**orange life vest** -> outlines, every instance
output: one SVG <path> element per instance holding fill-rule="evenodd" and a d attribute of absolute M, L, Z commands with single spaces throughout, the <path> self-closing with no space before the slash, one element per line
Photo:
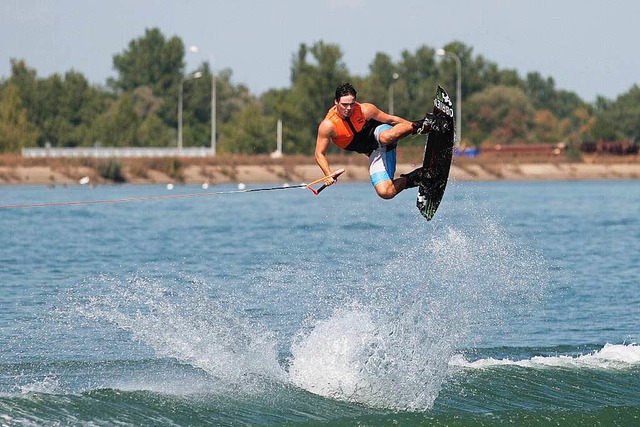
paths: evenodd
<path fill-rule="evenodd" d="M 360 104 L 356 102 L 354 106 L 352 116 L 347 120 L 343 119 L 338 115 L 336 106 L 334 105 L 327 113 L 325 118 L 331 121 L 334 125 L 335 133 L 332 140 L 336 145 L 344 149 L 347 149 L 353 140 L 355 135 L 361 131 L 365 125 L 366 119 Z"/>

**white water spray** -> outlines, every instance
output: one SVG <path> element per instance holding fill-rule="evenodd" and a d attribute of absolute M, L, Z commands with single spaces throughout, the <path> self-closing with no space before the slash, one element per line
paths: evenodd
<path fill-rule="evenodd" d="M 291 381 L 299 387 L 324 396 L 392 410 L 424 411 L 431 408 L 449 372 L 449 361 L 458 349 L 471 345 L 485 330 L 501 328 L 500 320 L 507 311 L 518 307 L 522 301 L 530 303 L 540 297 L 543 271 L 540 267 L 540 259 L 519 248 L 492 224 L 486 224 L 477 235 L 469 235 L 452 228 L 398 262 L 391 263 L 380 276 L 378 283 L 371 283 L 367 293 L 374 296 L 365 303 L 356 303 L 337 308 L 329 318 L 319 320 L 311 332 L 298 338 L 292 348 L 293 357 L 290 368 Z"/>

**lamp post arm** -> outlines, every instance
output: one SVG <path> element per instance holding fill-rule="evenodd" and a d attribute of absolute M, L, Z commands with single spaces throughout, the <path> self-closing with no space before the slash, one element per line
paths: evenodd
<path fill-rule="evenodd" d="M 461 61 L 457 54 L 454 54 L 453 56 L 456 63 L 457 73 L 457 91 L 456 112 L 457 134 L 458 132 L 457 141 L 458 146 L 462 140 L 461 105 L 462 105 L 461 84 L 462 80 L 461 71 Z"/>
<path fill-rule="evenodd" d="M 214 156 L 216 155 L 217 146 L 217 142 L 216 133 L 217 132 L 216 119 L 217 112 L 216 111 L 216 78 L 212 68 L 211 72 L 212 74 L 212 84 L 211 107 L 211 155 Z"/>
<path fill-rule="evenodd" d="M 183 141 L 182 136 L 182 130 L 183 122 L 182 124 L 183 117 L 182 119 L 183 113 L 183 90 L 184 80 L 185 79 L 181 78 L 179 86 L 178 110 L 178 140 L 177 144 L 178 150 L 182 150 Z"/>
<path fill-rule="evenodd" d="M 457 54 L 446 51 L 444 48 L 436 49 L 436 54 L 439 56 L 449 56 L 455 61 L 456 65 L 457 76 L 456 93 L 456 125 L 457 139 L 456 143 L 459 144 L 462 139 L 461 112 L 462 99 L 461 90 L 462 73 L 461 70 L 462 66 L 460 58 Z"/>

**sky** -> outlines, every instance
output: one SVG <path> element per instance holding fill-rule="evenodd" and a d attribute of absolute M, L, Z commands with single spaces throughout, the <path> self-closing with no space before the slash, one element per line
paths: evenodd
<path fill-rule="evenodd" d="M 495 63 L 502 69 L 516 69 L 521 77 L 532 71 L 553 78 L 557 88 L 574 92 L 587 102 L 593 102 L 598 95 L 613 99 L 640 83 L 640 53 L 637 44 L 640 39 L 640 0 L 467 0 L 321 0 L 0 0 L 0 80 L 10 77 L 11 59 L 21 59 L 42 78 L 72 70 L 80 72 L 93 84 L 105 85 L 108 77 L 117 77 L 113 67 L 113 56 L 126 50 L 130 41 L 142 37 L 147 28 L 159 28 L 166 38 L 179 36 L 187 48 L 193 44 L 201 48 L 199 53 L 186 52 L 187 72 L 195 69 L 202 61 L 211 61 L 214 71 L 231 68 L 233 83 L 246 85 L 256 96 L 270 89 L 289 87 L 292 58 L 302 42 L 309 45 L 322 41 L 340 46 L 344 62 L 351 74 L 368 75 L 369 66 L 378 52 L 385 52 L 398 62 L 403 51 L 415 52 L 421 46 L 437 48 L 453 41 L 460 41 L 473 49 L 473 53 Z"/>

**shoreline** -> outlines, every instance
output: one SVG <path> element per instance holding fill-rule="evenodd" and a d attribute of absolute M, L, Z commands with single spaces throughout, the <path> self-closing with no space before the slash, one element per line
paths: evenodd
<path fill-rule="evenodd" d="M 0 155 L 0 185 L 16 185 L 39 184 L 49 185 L 66 184 L 107 184 L 119 181 L 110 178 L 109 172 L 105 172 L 105 167 L 116 164 L 118 169 L 115 173 L 126 184 L 159 184 L 164 183 L 197 184 L 208 183 L 212 184 L 239 183 L 251 184 L 309 182 L 320 177 L 320 171 L 311 157 L 296 156 L 273 159 L 258 156 L 238 158 L 233 156 L 210 159 L 61 159 L 40 159 L 36 161 Z M 629 180 L 640 179 L 640 162 L 636 157 L 619 159 L 612 158 L 579 162 L 559 161 L 533 161 L 526 159 L 503 161 L 454 158 L 449 178 L 458 181 L 576 181 L 599 180 Z M 344 182 L 368 182 L 369 178 L 366 158 L 352 156 L 338 156 L 330 159 L 333 169 L 346 168 L 340 180 Z M 418 163 L 399 159 L 396 176 L 414 169 Z"/>

